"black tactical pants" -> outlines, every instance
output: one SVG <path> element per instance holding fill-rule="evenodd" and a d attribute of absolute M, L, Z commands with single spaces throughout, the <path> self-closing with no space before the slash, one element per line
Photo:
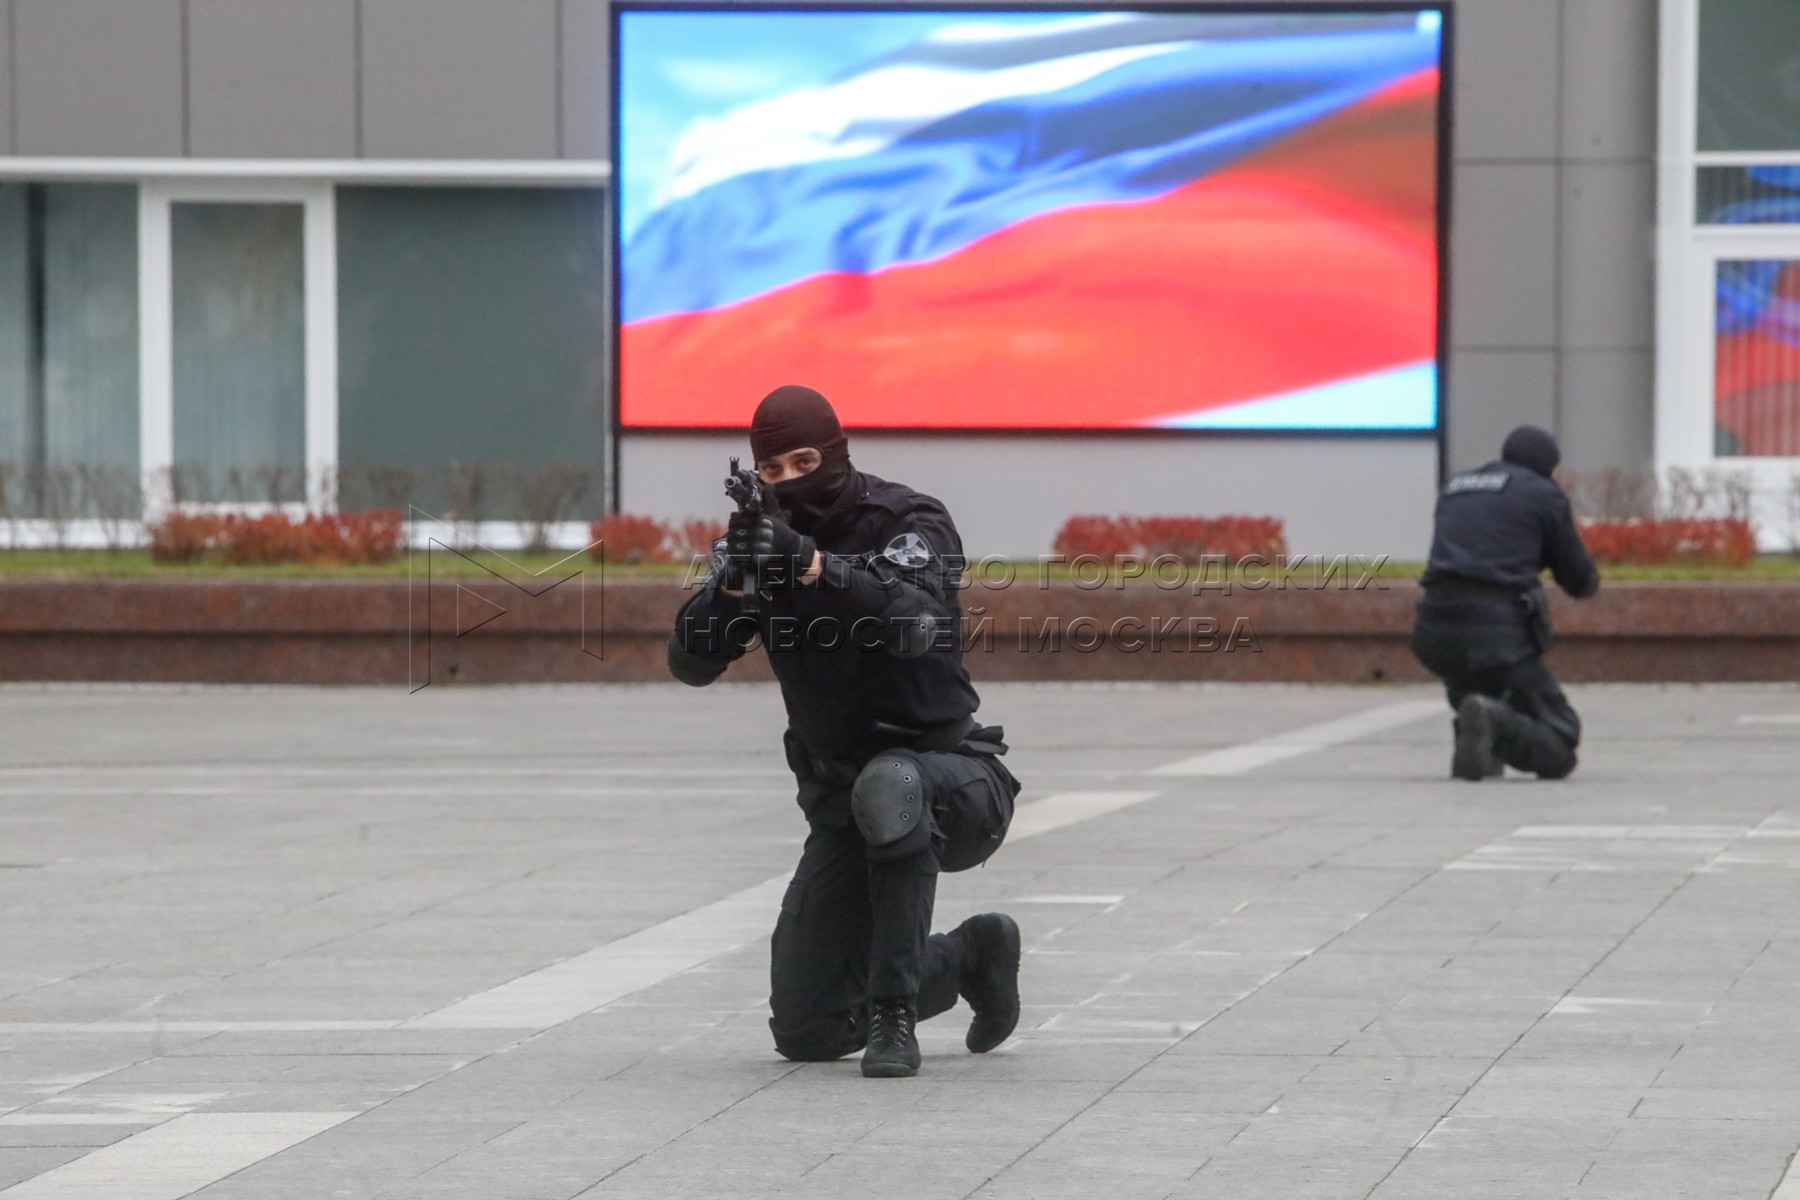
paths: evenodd
<path fill-rule="evenodd" d="M 915 996 L 920 1020 L 940 1013 L 955 1005 L 968 949 L 961 934 L 930 934 L 938 871 L 964 869 L 984 860 L 1000 843 L 1011 818 L 1017 784 L 996 757 L 982 754 L 909 752 L 920 764 L 933 826 L 929 845 L 905 857 L 885 858 L 874 855 L 851 816 L 848 785 L 830 790 L 809 806 L 809 833 L 797 868 L 784 897 L 772 940 L 770 1024 L 777 1050 L 790 1059 L 813 1062 L 838 1058 L 863 1047 L 863 1006 L 875 996 Z"/>
<path fill-rule="evenodd" d="M 1504 702 L 1513 713 L 1496 730 L 1495 754 L 1508 765 L 1548 779 L 1562 779 L 1574 770 L 1581 729 L 1580 720 L 1542 658 L 1525 621 L 1507 604 L 1463 601 L 1435 603 L 1429 598 L 1421 603 L 1411 647 L 1422 664 L 1444 681 L 1450 706 L 1454 711 L 1468 694 L 1481 694 Z"/>

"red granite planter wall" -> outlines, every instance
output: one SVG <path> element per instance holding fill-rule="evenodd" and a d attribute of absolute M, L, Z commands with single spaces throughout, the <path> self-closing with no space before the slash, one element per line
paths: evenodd
<path fill-rule="evenodd" d="M 577 578 L 534 595 L 502 581 L 457 583 L 305 581 L 20 581 L 0 583 L 0 679 L 385 684 L 665 680 L 664 647 L 672 615 L 685 594 L 674 581 L 597 584 Z M 1063 583 L 968 590 L 971 669 L 978 678 L 1359 681 L 1426 679 L 1405 645 L 1418 590 L 1412 585 L 1218 592 L 1163 591 L 1145 583 L 1087 591 Z M 1587 603 L 1557 598 L 1554 667 L 1568 681 L 1800 680 L 1800 587 L 1774 584 L 1612 585 Z M 732 678 L 769 678 L 766 664 L 757 655 L 734 668 Z"/>

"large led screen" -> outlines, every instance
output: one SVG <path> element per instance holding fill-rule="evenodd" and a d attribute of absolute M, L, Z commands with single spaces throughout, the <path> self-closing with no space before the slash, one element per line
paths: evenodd
<path fill-rule="evenodd" d="M 620 6 L 617 13 L 619 420 L 625 428 L 742 428 L 759 396 L 784 382 L 813 385 L 833 400 L 848 426 L 895 429 L 1079 429 L 1428 430 L 1438 427 L 1442 13 L 1436 9 L 1228 11 L 728 10 Z"/>

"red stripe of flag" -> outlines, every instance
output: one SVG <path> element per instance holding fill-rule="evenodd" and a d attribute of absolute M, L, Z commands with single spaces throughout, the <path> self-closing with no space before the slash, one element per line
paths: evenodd
<path fill-rule="evenodd" d="M 740 427 L 756 397 L 782 382 L 803 382 L 831 396 L 846 424 L 868 427 L 1142 427 L 1170 417 L 1385 370 L 1434 357 L 1437 285 L 1435 240 L 1437 72 L 1421 73 L 1223 171 L 1150 201 L 1083 206 L 1044 215 L 995 233 L 946 258 L 867 275 L 822 275 L 725 309 L 642 321 L 622 330 L 622 415 L 627 425 Z"/>

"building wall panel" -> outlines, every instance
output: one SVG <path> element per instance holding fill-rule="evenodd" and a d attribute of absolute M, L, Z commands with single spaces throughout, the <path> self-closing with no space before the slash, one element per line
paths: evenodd
<path fill-rule="evenodd" d="M 1289 553 L 1380 555 L 1416 561 L 1426 554 L 1436 485 L 1436 443 L 1428 438 L 1398 439 L 1171 436 L 1094 439 L 1053 436 L 958 438 L 850 434 L 850 449 L 857 467 L 910 485 L 944 501 L 957 523 L 968 556 L 1048 554 L 1055 534 L 1070 514 L 1274 514 L 1285 518 Z M 623 510 L 675 520 L 695 515 L 721 519 L 730 509 L 719 488 L 730 456 L 748 457 L 747 436 L 631 434 L 625 439 L 620 483 Z M 745 395 L 746 426 L 758 395 Z"/>
<path fill-rule="evenodd" d="M 1560 417 L 1564 461 L 1577 471 L 1612 467 L 1643 471 L 1653 461 L 1654 353 L 1649 347 L 1630 349 L 1569 350 L 1562 355 L 1560 389 L 1562 397 Z"/>
<path fill-rule="evenodd" d="M 1450 271 L 1450 338 L 1453 347 L 1504 348 L 1551 347 L 1556 337 L 1557 244 L 1557 172 L 1552 163 L 1488 163 L 1460 165 L 1453 182 L 1453 217 Z"/>
<path fill-rule="evenodd" d="M 1466 470 L 1497 458 L 1506 434 L 1517 425 L 1529 423 L 1548 429 L 1557 428 L 1557 354 L 1547 348 L 1539 350 L 1457 350 L 1450 359 L 1450 420 L 1448 428 L 1447 472 Z"/>
<path fill-rule="evenodd" d="M 556 0 L 362 0 L 362 109 L 363 153 L 371 158 L 550 159 L 557 157 Z"/>
<path fill-rule="evenodd" d="M 1561 277 L 1560 343 L 1566 353 L 1598 348 L 1648 347 L 1653 341 L 1655 166 L 1649 161 L 1570 162 L 1562 170 L 1560 273 Z"/>
<path fill-rule="evenodd" d="M 356 155 L 356 95 L 355 0 L 189 0 L 189 136 L 191 154 L 201 156 L 352 158 Z"/>
<path fill-rule="evenodd" d="M 178 156 L 185 153 L 183 102 L 185 69 L 181 0 L 13 0 L 16 153 L 26 155 L 137 156 Z"/>
<path fill-rule="evenodd" d="M 12 25 L 12 0 L 0 0 L 0 154 L 13 154 L 13 127 L 14 121 L 11 29 Z"/>
<path fill-rule="evenodd" d="M 1558 46 L 1561 0 L 1461 0 L 1455 6 L 1453 79 L 1456 135 L 1454 152 L 1457 160 L 1549 160 L 1556 156 L 1558 140 Z"/>
<path fill-rule="evenodd" d="M 1655 155 L 1657 102 L 1657 0 L 1565 0 L 1562 45 L 1563 74 L 1561 154 L 1569 159 L 1651 159 Z"/>
<path fill-rule="evenodd" d="M 577 159 L 610 159 L 610 18 L 607 0 L 562 0 L 561 36 L 563 157 Z"/>

